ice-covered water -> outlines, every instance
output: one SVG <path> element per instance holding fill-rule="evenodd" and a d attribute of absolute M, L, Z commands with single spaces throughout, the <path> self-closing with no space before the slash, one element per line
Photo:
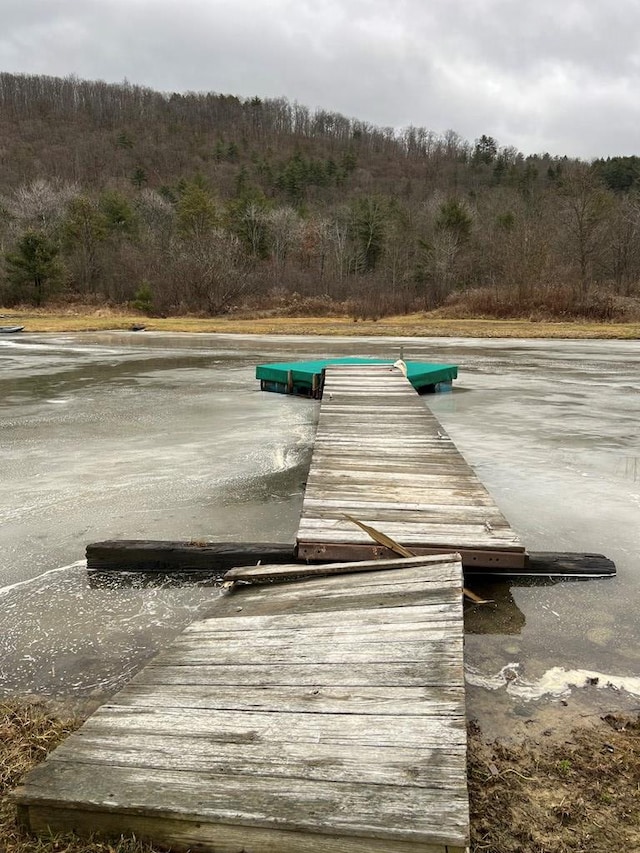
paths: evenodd
<path fill-rule="evenodd" d="M 0 341 L 0 691 L 100 696 L 113 690 L 184 625 L 211 608 L 219 591 L 210 586 L 96 588 L 90 585 L 81 561 L 86 543 L 111 538 L 294 540 L 317 409 L 312 401 L 261 393 L 253 377 L 257 362 L 337 355 L 397 356 L 403 344 L 405 357 L 460 364 L 455 392 L 426 399 L 529 549 L 603 552 L 618 563 L 617 579 L 547 585 L 505 584 L 481 589 L 497 602 L 481 613 L 470 612 L 466 644 L 471 702 L 513 664 L 522 685 L 550 684 L 559 672 L 595 672 L 615 685 L 640 674 L 640 461 L 640 344 L 636 342 L 463 340 L 459 339 L 328 339 L 115 333 L 23 336 Z"/>

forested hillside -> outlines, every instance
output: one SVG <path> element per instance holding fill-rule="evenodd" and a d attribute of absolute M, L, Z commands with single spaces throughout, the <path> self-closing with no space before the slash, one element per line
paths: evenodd
<path fill-rule="evenodd" d="M 501 316 L 628 318 L 640 317 L 640 157 L 621 157 L 590 163 L 544 155 L 526 156 L 486 135 L 471 143 L 451 131 L 441 135 L 415 126 L 399 132 L 278 99 L 260 100 L 213 94 L 162 94 L 138 86 L 0 73 L 0 304 L 61 302 L 132 304 L 146 312 L 216 314 L 245 308 L 304 313 L 350 312 L 354 318 L 445 307 L 450 314 Z"/>

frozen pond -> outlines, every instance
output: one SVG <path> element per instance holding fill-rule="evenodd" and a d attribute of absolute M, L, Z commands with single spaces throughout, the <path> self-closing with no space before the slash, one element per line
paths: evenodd
<path fill-rule="evenodd" d="M 500 707 L 503 721 L 523 719 L 583 700 L 595 708 L 640 703 L 640 619 L 637 612 L 640 584 L 640 342 L 254 337 L 115 333 L 23 336 L 0 339 L 0 693 L 37 693 L 95 702 L 112 692 L 191 620 L 210 611 L 219 592 L 213 585 L 103 589 L 89 583 L 82 560 L 86 543 L 112 538 L 202 539 L 289 542 L 294 540 L 312 441 L 317 403 L 260 392 L 253 377 L 256 362 L 339 355 L 397 357 L 402 344 L 406 358 L 458 363 L 461 372 L 453 393 L 425 398 L 530 550 L 591 551 L 605 554 L 618 564 L 617 579 L 544 585 L 495 584 L 478 590 L 496 601 L 490 608 L 468 610 L 466 647 L 470 712 L 489 723 Z M 588 673 L 599 682 L 582 688 Z"/>

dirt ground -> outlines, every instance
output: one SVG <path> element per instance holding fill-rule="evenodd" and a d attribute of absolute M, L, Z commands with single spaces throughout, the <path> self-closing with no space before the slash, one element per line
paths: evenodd
<path fill-rule="evenodd" d="M 607 853 L 640 851 L 640 716 L 623 716 L 610 714 L 573 730 L 569 736 L 560 734 L 508 744 L 487 742 L 476 725 L 470 723 L 468 773 L 471 816 L 471 853 Z M 152 853 L 159 849 L 134 839 L 105 840 L 81 840 L 70 836 L 39 840 L 25 834 L 16 823 L 14 807 L 7 801 L 7 793 L 18 785 L 24 774 L 81 723 L 77 719 L 66 719 L 42 702 L 0 702 L 0 853 Z"/>
<path fill-rule="evenodd" d="M 486 743 L 479 729 L 472 724 L 469 733 L 468 773 L 471 814 L 472 851 L 491 853 L 610 853 L 614 851 L 640 851 L 640 716 L 605 715 L 594 724 L 574 729 L 568 737 L 554 736 L 537 740 L 528 739 L 516 744 Z"/>

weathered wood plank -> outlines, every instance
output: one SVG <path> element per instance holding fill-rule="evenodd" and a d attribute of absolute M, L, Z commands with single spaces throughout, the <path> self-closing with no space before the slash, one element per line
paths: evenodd
<path fill-rule="evenodd" d="M 510 529 L 504 517 L 493 507 L 466 506 L 457 504 L 426 507 L 422 509 L 410 509 L 407 505 L 401 506 L 402 517 L 404 521 L 416 523 L 427 522 L 431 524 L 490 524 L 493 529 Z M 342 520 L 348 515 L 363 521 L 368 524 L 376 524 L 398 521 L 398 507 L 386 508 L 367 507 L 360 504 L 355 505 L 347 499 L 342 502 L 333 500 L 331 505 L 320 502 L 314 505 L 307 504 L 307 508 L 301 517 L 306 518 L 308 513 L 313 513 L 312 518 Z"/>
<path fill-rule="evenodd" d="M 407 687 L 395 686 L 392 692 L 386 687 L 352 685 L 340 687 L 333 685 L 304 688 L 300 685 L 255 687 L 250 685 L 242 685 L 242 691 L 238 690 L 239 683 L 231 686 L 217 684 L 214 689 L 209 685 L 187 683 L 163 685 L 152 682 L 148 683 L 133 682 L 119 697 L 119 705 L 141 706 L 152 702 L 156 705 L 177 708 L 212 708 L 220 710 L 238 710 L 249 709 L 257 711 L 303 713 L 351 713 L 399 716 L 464 714 L 464 688 L 457 686 L 431 686 Z"/>
<path fill-rule="evenodd" d="M 178 819 L 134 814 L 120 814 L 86 809 L 82 810 L 34 805 L 25 810 L 27 814 L 26 824 L 34 832 L 48 834 L 50 826 L 61 823 L 85 835 L 96 833 L 118 837 L 123 833 L 132 833 L 138 838 L 169 846 L 176 853 L 246 853 L 253 850 L 262 853 L 336 853 L 465 853 L 465 847 L 398 840 L 386 840 L 339 836 L 322 833 L 293 831 L 272 827 L 267 829 L 216 822 L 209 823 L 182 816 Z"/>
<path fill-rule="evenodd" d="M 323 512 L 334 508 L 342 512 L 352 510 L 351 514 L 366 513 L 373 511 L 395 511 L 399 509 L 403 511 L 416 512 L 452 513 L 459 509 L 472 509 L 481 517 L 491 514 L 494 510 L 493 504 L 485 507 L 475 505 L 455 503 L 434 504 L 411 501 L 404 502 L 377 500 L 373 499 L 367 500 L 354 498 L 345 492 L 343 497 L 328 497 L 308 498 L 306 502 L 309 507 L 316 507 Z"/>
<path fill-rule="evenodd" d="M 352 643 L 355 637 L 366 642 L 379 642 L 386 643 L 392 639 L 410 640 L 436 638 L 449 631 L 456 628 L 456 618 L 439 618 L 440 614 L 431 619 L 431 608 L 419 608 L 421 615 L 414 621 L 400 621 L 392 620 L 367 624 L 366 617 L 362 622 L 349 618 L 351 611 L 346 611 L 346 617 L 330 625 L 315 627 L 298 625 L 305 629 L 295 641 L 299 645 L 312 644 L 329 639 L 337 643 Z M 252 639 L 260 644 L 277 645 L 291 638 L 292 626 L 283 627 L 279 625 L 271 628 L 257 628 L 252 618 L 252 624 L 237 628 L 235 623 L 243 620 L 224 619 L 226 620 L 208 620 L 196 623 L 191 629 L 186 629 L 180 637 L 175 640 L 176 644 L 197 639 L 210 640 L 211 642 L 242 643 L 243 635 L 250 630 Z"/>
<path fill-rule="evenodd" d="M 448 630 L 443 630 L 438 639 L 425 638 L 422 642 L 418 639 L 406 642 L 370 643 L 360 642 L 354 648 L 349 642 L 343 643 L 334 642 L 310 644 L 275 644 L 273 648 L 268 646 L 246 648 L 246 643 L 240 642 L 233 646 L 228 642 L 229 653 L 237 664 L 264 665 L 291 664 L 322 665 L 336 663 L 348 665 L 374 663 L 431 663 L 435 666 L 455 663 L 462 655 L 462 640 L 451 641 Z M 211 650 L 203 647 L 201 642 L 183 637 L 179 644 L 172 647 L 173 651 L 163 653 L 163 663 L 177 665 L 195 665 L 209 663 Z M 434 627 L 433 634 L 438 633 Z"/>
<path fill-rule="evenodd" d="M 16 798 L 30 828 L 101 830 L 118 834 L 129 830 L 179 849 L 187 843 L 209 853 L 246 850 L 255 839 L 263 852 L 306 853 L 312 848 L 346 853 L 462 850 L 468 839 L 468 807 L 465 782 L 466 739 L 462 653 L 461 565 L 453 555 L 437 560 L 391 560 L 405 568 L 370 566 L 366 571 L 260 586 L 244 584 L 218 600 L 215 615 L 190 627 L 28 777 L 26 787 Z M 279 566 L 262 570 L 280 574 Z"/>
<path fill-rule="evenodd" d="M 295 775 L 302 779 L 335 782 L 405 785 L 408 777 L 416 787 L 459 789 L 464 783 L 466 768 L 464 746 L 447 744 L 436 747 L 369 746 L 357 743 L 340 743 L 339 755 L 333 743 L 308 741 L 304 742 L 281 742 L 277 753 L 269 743 L 213 740 L 197 736 L 171 737 L 159 732 L 115 731 L 95 727 L 54 753 L 52 760 L 63 760 L 97 765 L 144 766 L 158 770 L 173 770 L 183 772 L 215 772 L 227 775 L 285 778 Z"/>
<path fill-rule="evenodd" d="M 434 557 L 429 556 L 378 561 L 362 561 L 358 563 L 336 563 L 326 566 L 304 566 L 297 564 L 246 566 L 233 568 L 225 574 L 225 580 L 273 580 L 298 574 L 308 578 L 316 576 L 339 575 L 354 573 L 387 571 L 397 569 L 403 570 L 416 567 L 423 567 L 427 570 L 432 567 L 431 578 L 437 576 L 444 565 L 449 564 L 458 564 L 460 555 L 454 554 Z"/>
<path fill-rule="evenodd" d="M 209 743 L 234 743 L 246 746 L 253 744 L 313 744 L 319 742 L 336 746 L 358 745 L 374 748 L 402 748 L 408 741 L 423 748 L 463 746 L 466 741 L 465 721 L 459 715 L 425 715 L 405 716 L 280 712 L 276 715 L 247 709 L 240 711 L 192 708 L 187 716 L 182 708 L 150 707 L 143 705 L 134 707 L 104 704 L 84 725 L 81 734 L 62 745 L 56 754 L 63 757 L 86 736 L 109 730 L 114 735 L 125 734 L 160 735 L 180 739 L 184 737 L 206 738 Z"/>
<path fill-rule="evenodd" d="M 370 589 L 366 595 L 362 592 L 353 590 L 343 595 L 332 594 L 318 595 L 312 598 L 304 596 L 301 591 L 284 594 L 288 584 L 277 587 L 278 595 L 274 594 L 276 588 L 247 586 L 242 592 L 242 608 L 245 612 L 249 609 L 257 614 L 290 614 L 294 609 L 297 613 L 304 614 L 340 611 L 341 614 L 354 609 L 384 609 L 404 606 L 409 598 L 415 605 L 428 605 L 433 612 L 448 613 L 454 612 L 458 603 L 449 591 L 445 591 L 436 584 L 418 583 L 410 586 L 404 584 L 392 585 Z M 217 603 L 216 612 L 218 618 L 237 617 L 240 603 L 234 593 Z M 383 556 L 391 556 L 387 551 Z"/>
<path fill-rule="evenodd" d="M 475 506 L 482 501 L 487 505 L 494 505 L 488 493 L 479 487 L 474 488 L 467 485 L 463 488 L 451 489 L 435 484 L 425 487 L 419 485 L 409 488 L 392 484 L 379 484 L 375 486 L 354 485 L 341 483 L 330 484 L 325 482 L 311 485 L 304 494 L 321 501 L 324 497 L 337 499 L 347 497 L 392 501 L 397 500 L 400 504 L 409 498 L 419 503 L 459 503 L 461 499 L 472 501 Z"/>
<path fill-rule="evenodd" d="M 388 522 L 380 529 L 383 533 L 400 543 L 408 546 L 426 543 L 440 546 L 447 551 L 460 550 L 465 547 L 504 548 L 521 552 L 521 545 L 509 529 L 497 528 L 487 531 L 484 525 L 479 524 L 429 523 L 399 522 Z M 331 542 L 358 543 L 372 541 L 363 532 L 346 520 L 336 519 L 318 519 L 305 516 L 301 520 L 298 533 L 298 541 L 311 542 Z M 364 518 L 359 520 L 366 524 L 375 522 Z"/>
<path fill-rule="evenodd" d="M 448 637 L 456 627 L 456 618 L 446 619 L 425 620 L 409 623 L 373 624 L 367 627 L 353 622 L 331 628 L 307 629 L 295 641 L 296 646 L 316 645 L 330 640 L 336 644 L 351 644 L 356 638 L 367 645 L 379 643 L 388 644 L 392 639 L 404 642 L 431 641 Z M 208 622 L 204 622 L 198 630 L 186 631 L 175 640 L 175 647 L 181 649 L 187 644 L 204 641 L 223 642 L 230 651 L 234 651 L 234 644 L 243 645 L 242 631 L 231 630 L 227 632 Z M 266 650 L 270 647 L 281 647 L 293 642 L 291 638 L 291 629 L 277 629 L 259 630 L 248 626 L 245 630 L 250 630 L 252 639 Z M 232 620 L 221 620 L 221 625 L 228 625 Z"/>
<path fill-rule="evenodd" d="M 616 574 L 616 564 L 602 554 L 549 552 L 535 552 L 529 554 L 527 573 L 533 575 L 564 577 L 577 577 L 581 576 L 592 577 L 608 577 Z"/>
<path fill-rule="evenodd" d="M 28 787 L 19 795 L 23 805 L 51 804 L 51 787 L 53 783 L 57 803 L 64 807 L 76 802 L 79 790 L 83 790 L 85 803 L 104 812 L 118 810 L 172 819 L 192 816 L 196 804 L 201 820 L 226 824 L 314 832 L 324 834 L 393 839 L 400 841 L 466 844 L 465 826 L 467 817 L 465 797 L 445 788 L 429 788 L 429 808 L 425 808 L 425 789 L 409 783 L 405 786 L 327 782 L 295 778 L 285 779 L 227 775 L 210 772 L 176 772 L 143 767 L 100 766 L 98 773 L 92 765 L 74 761 L 52 760 L 32 771 Z"/>
<path fill-rule="evenodd" d="M 420 548 L 425 552 L 441 549 L 461 551 L 465 564 L 474 564 L 476 551 L 506 552 L 503 560 L 488 559 L 494 568 L 525 565 L 526 555 L 521 542 L 433 414 L 425 406 L 407 380 L 397 370 L 369 370 L 359 366 L 346 371 L 327 368 L 317 431 L 297 538 L 299 556 L 309 560 L 346 559 L 356 554 L 345 549 L 361 548 L 359 557 L 382 556 L 366 532 L 342 517 L 349 514 L 413 550 Z"/>
<path fill-rule="evenodd" d="M 190 541 L 110 540 L 86 545 L 87 569 L 92 570 L 144 571 L 148 572 L 185 571 L 207 571 L 221 573 L 238 565 L 254 564 L 260 562 L 277 563 L 290 562 L 294 555 L 294 544 L 281 543 L 239 543 L 235 542 L 197 543 Z"/>
<path fill-rule="evenodd" d="M 417 603 L 425 605 L 448 604 L 454 599 L 451 589 L 444 589 L 438 584 L 429 584 L 419 580 L 408 582 L 389 583 L 386 579 L 377 584 L 369 583 L 366 588 L 361 590 L 353 589 L 345 592 L 334 587 L 327 587 L 322 593 L 322 601 L 312 603 L 311 610 L 331 609 L 335 611 L 350 610 L 356 608 L 364 608 L 369 609 L 376 606 L 384 607 L 401 605 L 410 597 Z M 288 611 L 304 607 L 308 602 L 304 590 L 290 588 L 290 584 L 285 584 L 278 592 L 278 601 L 287 607 Z M 243 604 L 267 600 L 273 597 L 273 590 L 267 587 L 260 587 L 243 594 Z"/>
<path fill-rule="evenodd" d="M 421 557 L 406 558 L 409 565 L 400 570 L 397 565 L 399 559 L 397 555 L 392 558 L 393 568 L 388 571 L 380 571 L 374 568 L 362 572 L 352 571 L 349 562 L 322 566 L 319 577 L 308 577 L 292 581 L 279 591 L 279 596 L 286 598 L 292 596 L 306 598 L 317 590 L 323 595 L 329 595 L 349 597 L 355 592 L 361 594 L 363 598 L 360 610 L 365 602 L 365 597 L 372 594 L 371 590 L 375 588 L 375 595 L 380 588 L 402 588 L 425 584 L 425 593 L 451 594 L 450 586 L 459 575 L 459 560 L 456 555 L 449 552 L 442 554 L 442 562 L 430 562 L 426 566 L 416 561 Z M 349 566 L 349 571 L 344 572 L 340 569 L 337 574 L 334 570 L 335 566 Z M 259 573 L 259 567 L 242 567 L 248 571 Z M 292 571 L 296 571 L 296 564 L 292 564 Z M 245 595 L 252 595 L 251 590 Z M 275 568 L 269 572 L 277 572 Z M 437 587 L 434 591 L 431 586 Z"/>
<path fill-rule="evenodd" d="M 463 668 L 460 660 L 444 659 L 432 661 L 428 667 L 421 663 L 389 663 L 385 664 L 369 663 L 364 667 L 346 667 L 339 664 L 294 665 L 290 664 L 255 665 L 219 665 L 208 663 L 197 665 L 175 665 L 152 662 L 134 679 L 136 684 L 178 684 L 235 686 L 240 689 L 245 685 L 253 687 L 282 686 L 299 686 L 312 688 L 378 686 L 393 690 L 396 686 L 405 687 L 458 686 L 463 678 Z"/>
<path fill-rule="evenodd" d="M 337 460 L 341 464 L 346 464 L 354 468 L 364 467 L 373 471 L 384 470 L 385 464 L 393 464 L 394 470 L 404 471 L 412 466 L 417 470 L 433 471 L 447 473 L 448 471 L 467 470 L 464 462 L 453 454 L 446 455 L 442 454 L 437 455 L 432 453 L 417 454 L 412 458 L 405 458 L 399 457 L 392 462 L 372 456 L 366 448 L 358 447 L 348 452 L 339 452 L 334 448 L 330 451 L 317 448 L 316 459 L 319 468 L 326 463 L 333 463 Z"/>
<path fill-rule="evenodd" d="M 462 506 L 458 504 L 444 509 L 415 510 L 403 509 L 400 522 L 398 509 L 358 509 L 355 517 L 367 524 L 375 526 L 392 523 L 428 525 L 456 525 L 457 527 L 479 525 L 489 529 L 488 533 L 497 530 L 508 531 L 512 542 L 513 534 L 507 522 L 497 510 L 490 507 L 480 507 Z M 324 506 L 320 505 L 309 507 L 302 513 L 302 519 L 310 518 L 311 521 L 347 521 L 346 516 L 353 515 L 350 504 L 346 500 L 342 506 Z"/>
<path fill-rule="evenodd" d="M 423 593 L 426 598 L 432 595 L 439 596 L 448 596 L 452 593 L 448 585 L 457 573 L 456 564 L 449 562 L 451 550 L 444 554 L 447 561 L 441 565 L 433 564 L 426 569 L 380 572 L 372 571 L 348 573 L 335 576 L 330 571 L 322 572 L 322 577 L 316 578 L 295 579 L 282 588 L 279 594 L 282 600 L 300 600 L 303 604 L 314 591 L 314 584 L 323 597 L 333 599 L 333 609 L 342 609 L 338 606 L 341 598 L 349 602 L 345 609 L 354 609 L 353 599 L 354 595 L 358 597 L 357 609 L 366 609 L 368 600 L 384 592 L 396 590 L 409 590 Z M 249 597 L 266 593 L 257 589 L 242 594 Z M 397 558 L 397 554 L 391 552 L 386 558 Z M 322 609 L 320 600 L 317 606 Z"/>
<path fill-rule="evenodd" d="M 415 603 L 401 607 L 380 607 L 375 609 L 341 610 L 339 620 L 335 616 L 336 610 L 301 613 L 296 607 L 296 612 L 272 613 L 239 617 L 233 605 L 236 596 L 225 598 L 224 603 L 232 606 L 234 613 L 228 618 L 205 619 L 191 624 L 183 633 L 194 634 L 203 633 L 227 636 L 231 634 L 244 634 L 250 629 L 252 637 L 265 631 L 271 634 L 286 633 L 304 630 L 304 634 L 322 632 L 326 636 L 328 630 L 349 632 L 361 630 L 365 634 L 381 631 L 400 631 L 404 625 L 432 624 L 440 620 L 450 621 L 459 617 L 460 592 L 455 588 L 444 594 L 449 604 L 427 606 Z M 423 581 L 433 587 L 442 585 L 443 576 L 439 578 L 425 577 Z M 239 600 L 246 605 L 248 592 L 245 588 Z M 457 579 L 444 575 L 445 582 L 453 584 Z M 279 596 L 274 595 L 270 597 L 273 604 Z M 442 591 L 438 591 L 438 598 L 442 597 Z M 219 607 L 215 615 L 219 615 Z"/>
<path fill-rule="evenodd" d="M 422 486 L 430 487 L 437 483 L 440 488 L 462 489 L 468 486 L 469 481 L 468 472 L 441 474 L 421 473 L 418 478 L 417 472 L 414 474 L 401 472 L 394 470 L 368 471 L 352 469 L 324 469 L 319 467 L 313 469 L 307 480 L 308 485 L 330 483 L 347 486 L 353 482 L 359 485 L 370 486 L 384 486 L 387 482 L 397 486 L 403 486 L 410 492 L 412 483 L 419 479 Z"/>

